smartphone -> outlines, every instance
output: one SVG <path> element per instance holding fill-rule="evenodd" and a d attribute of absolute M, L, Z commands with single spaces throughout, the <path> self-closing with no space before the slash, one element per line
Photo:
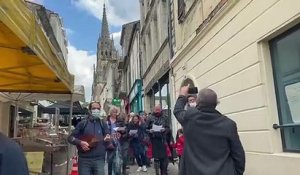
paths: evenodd
<path fill-rule="evenodd" d="M 196 87 L 190 87 L 188 90 L 188 94 L 198 94 L 198 88 Z"/>

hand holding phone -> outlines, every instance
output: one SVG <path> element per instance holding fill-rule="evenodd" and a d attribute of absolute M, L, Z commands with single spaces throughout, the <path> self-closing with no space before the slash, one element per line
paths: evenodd
<path fill-rule="evenodd" d="M 198 94 L 198 88 L 196 87 L 189 87 L 188 90 L 188 94 Z"/>

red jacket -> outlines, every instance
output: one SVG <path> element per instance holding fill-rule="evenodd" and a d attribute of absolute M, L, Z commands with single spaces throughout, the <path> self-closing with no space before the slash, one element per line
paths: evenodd
<path fill-rule="evenodd" d="M 153 157 L 152 153 L 153 155 L 152 144 L 150 144 L 149 143 L 148 148 L 146 152 L 146 156 L 150 159 Z M 168 158 L 169 157 L 171 157 L 172 156 L 171 151 L 168 145 L 166 143 L 165 145 Z"/>
<path fill-rule="evenodd" d="M 184 136 L 183 135 L 179 137 L 176 142 L 176 148 L 177 154 L 178 156 L 182 156 L 183 155 L 184 145 Z"/>

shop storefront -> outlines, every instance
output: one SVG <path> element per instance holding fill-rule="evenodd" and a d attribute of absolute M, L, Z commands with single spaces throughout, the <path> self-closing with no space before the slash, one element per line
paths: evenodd
<path fill-rule="evenodd" d="M 139 78 L 138 80 L 136 80 L 130 92 L 129 97 L 130 107 L 130 111 L 136 113 L 136 114 L 142 111 L 143 111 L 143 107 L 142 92 L 142 82 Z"/>
<path fill-rule="evenodd" d="M 150 98 L 150 109 L 154 109 L 152 108 L 157 105 L 161 105 L 162 110 L 168 117 L 171 116 L 171 111 L 170 96 L 170 89 L 169 76 L 169 72 L 168 72 L 158 80 L 152 87 L 148 95 Z M 171 117 L 170 118 L 170 126 L 171 124 Z"/>

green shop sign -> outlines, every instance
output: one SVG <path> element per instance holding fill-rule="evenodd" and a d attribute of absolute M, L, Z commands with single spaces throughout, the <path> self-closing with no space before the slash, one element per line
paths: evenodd
<path fill-rule="evenodd" d="M 112 104 L 118 107 L 122 106 L 121 105 L 121 99 L 117 98 L 115 98 L 112 100 Z"/>

